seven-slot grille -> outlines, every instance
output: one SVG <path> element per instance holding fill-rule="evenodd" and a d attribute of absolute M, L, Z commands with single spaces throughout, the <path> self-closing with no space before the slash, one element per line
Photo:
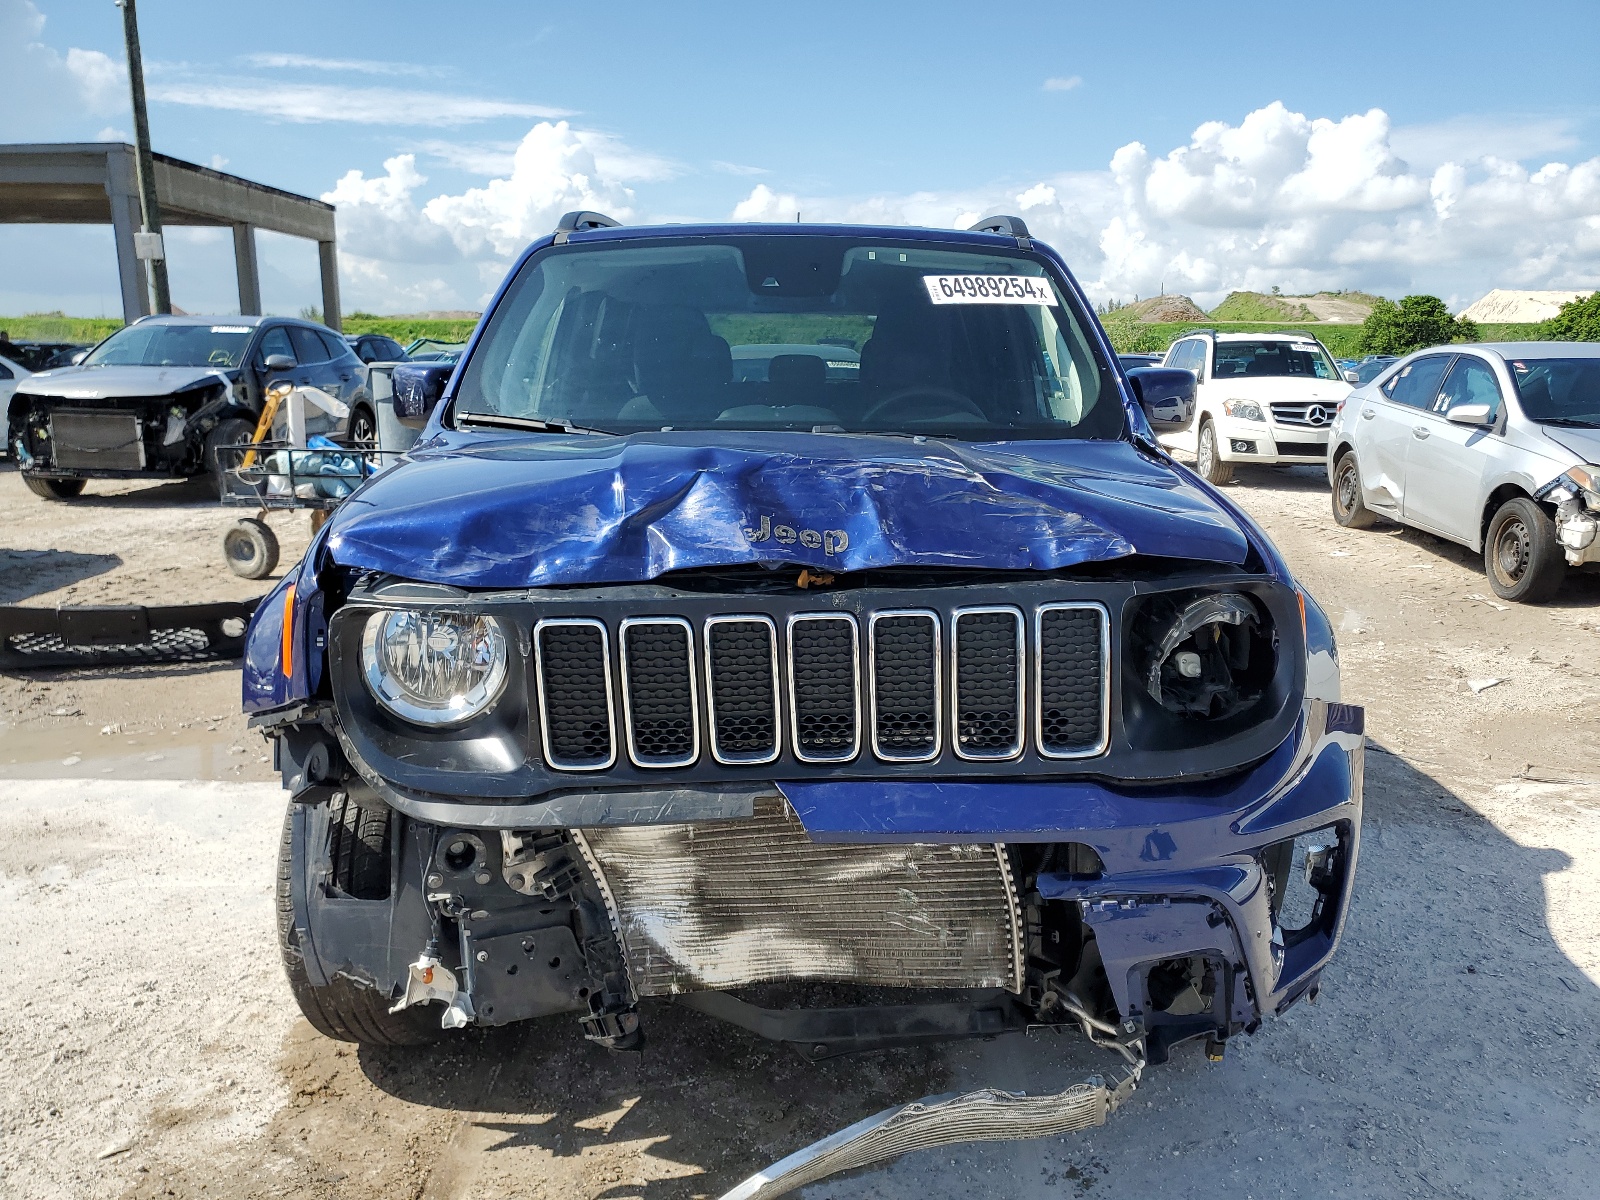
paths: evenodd
<path fill-rule="evenodd" d="M 620 719 L 613 698 L 612 638 L 604 622 L 590 617 L 551 618 L 534 626 L 539 724 L 547 765 L 563 771 L 606 770 L 619 759 L 618 742 L 639 768 L 689 767 L 708 753 L 720 765 L 771 764 L 787 749 L 800 763 L 849 763 L 864 751 L 890 763 L 931 762 L 948 750 L 968 761 L 1001 761 L 1019 758 L 1029 743 L 1044 758 L 1087 757 L 1105 750 L 1108 712 L 1109 617 L 1102 604 L 1066 601 L 1025 610 L 1007 605 L 963 607 L 945 614 L 929 609 L 881 609 L 859 618 L 840 612 L 790 614 L 782 627 L 768 614 L 716 615 L 697 626 L 679 616 L 628 617 L 616 631 Z"/>

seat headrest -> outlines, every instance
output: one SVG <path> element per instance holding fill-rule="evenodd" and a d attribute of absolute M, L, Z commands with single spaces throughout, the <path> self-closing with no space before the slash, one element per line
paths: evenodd
<path fill-rule="evenodd" d="M 774 356 L 769 362 L 768 381 L 777 389 L 792 392 L 817 392 L 824 386 L 826 377 L 826 365 L 822 358 L 808 354 L 782 354 Z"/>

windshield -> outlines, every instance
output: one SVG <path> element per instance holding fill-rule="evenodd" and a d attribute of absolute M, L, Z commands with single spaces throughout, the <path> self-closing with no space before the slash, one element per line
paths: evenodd
<path fill-rule="evenodd" d="M 83 365 L 209 366 L 227 370 L 238 367 L 253 330 L 250 326 L 166 324 L 142 323 L 118 331 L 97 347 L 85 359 Z"/>
<path fill-rule="evenodd" d="M 1569 422 L 1600 427 L 1600 358 L 1512 360 L 1508 363 L 1517 384 L 1522 406 L 1528 418 L 1536 422 Z"/>
<path fill-rule="evenodd" d="M 1272 340 L 1268 341 L 1218 341 L 1215 348 L 1214 378 L 1298 377 L 1337 381 L 1343 378 L 1324 347 L 1314 341 L 1296 342 Z"/>
<path fill-rule="evenodd" d="M 833 236 L 755 234 L 567 247 L 542 254 L 525 265 L 491 318 L 461 382 L 455 414 L 538 419 L 621 433 L 666 429 L 801 430 L 922 434 L 979 440 L 1121 436 L 1124 417 L 1112 375 L 1092 349 L 1082 316 L 1035 257 L 1019 253 L 930 246 L 926 243 Z"/>

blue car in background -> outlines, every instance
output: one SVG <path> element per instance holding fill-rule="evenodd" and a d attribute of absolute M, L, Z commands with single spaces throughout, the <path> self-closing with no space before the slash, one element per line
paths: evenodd
<path fill-rule="evenodd" d="M 654 999 L 666 996 L 816 1056 L 1055 1025 L 1079 1031 L 1137 1069 L 1193 1038 L 1219 1057 L 1229 1040 L 1314 994 L 1346 920 L 1360 840 L 1363 710 L 1343 702 L 1330 623 L 1253 521 L 1156 444 L 1193 414 L 1194 375 L 1155 367 L 1123 371 L 1067 266 L 1013 217 L 965 231 L 791 224 L 630 228 L 581 212 L 525 252 L 490 305 L 459 363 L 396 367 L 396 412 L 427 427 L 409 455 L 348 498 L 256 614 L 248 636 L 243 705 L 274 745 L 288 800 L 279 888 L 282 948 L 294 996 L 326 1036 L 380 1045 L 428 1042 L 457 1027 L 560 1017 L 608 1048 L 637 1045 Z M 826 1006 L 773 1005 L 759 984 L 830 984 Z"/>

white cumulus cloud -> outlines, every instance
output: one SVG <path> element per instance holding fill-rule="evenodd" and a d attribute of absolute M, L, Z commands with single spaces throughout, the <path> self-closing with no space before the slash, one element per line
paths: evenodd
<path fill-rule="evenodd" d="M 92 137 L 91 130 L 104 125 L 104 118 L 125 112 L 129 102 L 124 64 L 95 49 L 69 48 L 63 53 L 43 41 L 46 19 L 31 0 L 0 0 L 0 80 L 4 81 L 6 95 L 4 123 L 7 141 Z"/>

